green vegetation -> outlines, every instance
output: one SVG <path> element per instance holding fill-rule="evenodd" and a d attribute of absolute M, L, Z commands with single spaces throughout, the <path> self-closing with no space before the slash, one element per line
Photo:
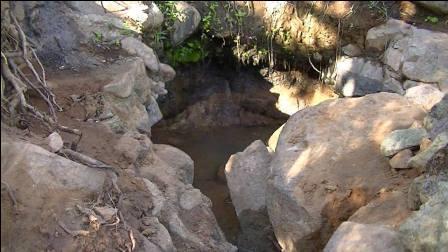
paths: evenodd
<path fill-rule="evenodd" d="M 104 42 L 104 37 L 102 33 L 100 32 L 95 32 L 94 30 L 93 34 L 93 38 L 92 39 L 95 44 L 100 44 Z"/>
<path fill-rule="evenodd" d="M 171 65 L 176 66 L 180 64 L 185 64 L 196 63 L 204 59 L 208 54 L 203 44 L 200 40 L 196 39 L 190 39 L 179 46 L 172 48 L 166 49 L 166 54 Z"/>
<path fill-rule="evenodd" d="M 215 2 L 207 3 L 205 4 L 208 10 L 208 11 L 204 16 L 202 19 L 202 26 L 203 32 L 208 33 L 210 33 L 213 26 L 215 24 L 219 22 L 219 18 L 218 20 L 217 15 L 218 2 L 214 1 Z"/>
<path fill-rule="evenodd" d="M 438 17 L 432 16 L 428 16 L 425 18 L 425 22 L 426 22 L 434 24 L 438 23 L 439 21 Z"/>

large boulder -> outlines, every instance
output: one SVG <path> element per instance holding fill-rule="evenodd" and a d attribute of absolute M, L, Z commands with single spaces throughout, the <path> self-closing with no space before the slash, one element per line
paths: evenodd
<path fill-rule="evenodd" d="M 29 187 L 36 186 L 44 186 L 53 189 L 75 189 L 91 191 L 97 191 L 101 189 L 105 179 L 106 173 L 99 169 L 90 168 L 57 155 L 46 150 L 36 145 L 23 142 L 2 140 L 1 146 L 2 174 L 2 178 L 14 187 L 21 186 L 24 182 L 29 183 Z"/>
<path fill-rule="evenodd" d="M 266 209 L 266 180 L 269 173 L 269 167 L 272 155 L 268 149 L 261 140 L 256 140 L 251 144 L 242 152 L 237 153 L 231 156 L 226 165 L 225 170 L 226 178 L 233 204 L 240 222 L 241 230 L 238 239 L 238 247 L 241 249 L 247 249 L 257 251 L 271 251 L 272 243 L 269 237 L 272 236 L 272 229 Z"/>
<path fill-rule="evenodd" d="M 389 252 L 404 252 L 405 248 L 401 241 L 400 242 L 399 234 L 389 229 L 378 225 L 366 224 L 361 224 L 347 221 L 341 224 L 329 241 L 324 250 L 324 252 L 357 252 L 355 251 L 372 252 L 380 251 Z"/>
<path fill-rule="evenodd" d="M 256 140 L 242 152 L 232 155 L 226 165 L 225 172 L 227 182 L 235 209 L 238 216 L 245 210 L 260 211 L 266 207 L 266 182 L 265 184 L 269 171 L 269 167 L 272 156 L 271 154 L 261 140 Z"/>
<path fill-rule="evenodd" d="M 177 45 L 181 43 L 191 35 L 195 32 L 201 20 L 201 16 L 197 9 L 189 4 L 183 1 L 179 1 L 175 3 L 176 11 L 180 13 L 180 14 L 175 21 L 173 26 L 173 30 L 171 34 L 171 40 L 173 45 Z"/>
<path fill-rule="evenodd" d="M 410 127 L 415 120 L 421 120 L 424 115 L 424 111 L 400 95 L 388 93 L 379 93 L 357 98 L 348 98 L 326 101 L 316 106 L 304 109 L 293 115 L 283 127 L 270 168 L 271 174 L 268 181 L 267 194 L 267 203 L 268 211 L 277 239 L 284 250 L 291 251 L 311 250 L 322 248 L 332 232 L 344 219 L 348 219 L 358 208 L 366 204 L 381 188 L 392 184 L 393 177 L 386 172 L 390 169 L 387 158 L 382 155 L 379 147 L 384 138 L 393 130 Z"/>

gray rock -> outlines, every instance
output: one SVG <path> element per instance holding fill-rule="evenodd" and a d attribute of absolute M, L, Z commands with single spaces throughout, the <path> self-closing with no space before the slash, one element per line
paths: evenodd
<path fill-rule="evenodd" d="M 402 95 L 406 94 L 402 87 L 400 82 L 393 78 L 389 78 L 383 82 L 383 92 L 389 92 L 396 93 Z"/>
<path fill-rule="evenodd" d="M 338 91 L 342 93 L 343 96 L 348 97 L 354 97 L 363 96 L 369 94 L 381 92 L 383 89 L 383 83 L 374 79 L 364 77 L 358 74 L 347 74 L 341 79 L 340 86 L 337 86 Z"/>
<path fill-rule="evenodd" d="M 269 169 L 270 161 L 272 157 L 267 148 L 261 140 L 256 140 L 243 151 L 235 154 L 231 156 L 226 165 L 225 172 L 228 186 L 234 207 L 238 216 L 239 216 L 242 211 L 247 210 L 257 211 L 266 208 L 266 201 L 265 197 L 266 193 L 266 180 L 269 173 Z"/>
<path fill-rule="evenodd" d="M 426 128 L 429 133 L 430 138 L 433 139 L 439 134 L 445 131 L 448 131 L 448 96 L 446 93 L 443 98 L 440 102 L 433 106 L 429 113 L 428 114 L 425 118 L 423 123 L 425 128 Z"/>
<path fill-rule="evenodd" d="M 54 152 L 58 152 L 59 150 L 63 148 L 63 141 L 61 137 L 57 132 L 52 132 L 47 138 L 48 145 L 50 149 L 50 151 L 54 153 Z"/>
<path fill-rule="evenodd" d="M 409 187 L 408 191 L 407 202 L 408 208 L 412 210 L 418 210 L 422 204 L 424 204 L 429 201 L 430 198 L 436 194 L 446 192 L 448 189 L 448 178 L 442 174 L 437 175 L 430 175 L 432 176 L 425 175 L 415 178 Z"/>
<path fill-rule="evenodd" d="M 165 204 L 166 199 L 164 198 L 163 194 L 156 185 L 147 179 L 145 178 L 143 178 L 144 184 L 145 182 L 146 187 L 151 194 L 153 201 L 154 207 L 153 205 L 152 214 L 154 216 L 159 216 L 160 212 L 163 208 Z"/>
<path fill-rule="evenodd" d="M 146 110 L 148 114 L 149 125 L 152 127 L 155 124 L 160 121 L 163 117 L 162 112 L 161 112 L 156 100 L 151 96 L 149 99 L 148 105 L 146 105 Z"/>
<path fill-rule="evenodd" d="M 314 106 L 303 109 L 290 117 L 281 131 L 274 156 L 271 162 L 266 195 L 268 213 L 278 242 L 284 251 L 316 251 L 322 249 L 318 244 L 325 244 L 341 218 L 347 218 L 344 213 L 355 211 L 365 204 L 349 205 L 343 203 L 349 195 L 353 195 L 355 188 L 363 188 L 360 197 L 372 198 L 381 188 L 394 183 L 388 175 L 377 171 L 390 169 L 387 158 L 382 154 L 378 145 L 393 130 L 410 127 L 415 120 L 422 120 L 424 111 L 400 95 L 391 93 L 377 93 L 358 98 L 348 98 L 329 100 Z M 336 224 L 329 223 L 329 219 L 335 220 Z M 314 237 L 317 233 L 321 234 L 319 238 Z"/>
<path fill-rule="evenodd" d="M 177 45 L 181 43 L 191 35 L 195 32 L 201 20 L 201 16 L 199 12 L 194 7 L 183 1 L 177 1 L 175 6 L 177 11 L 182 14 L 175 20 L 173 27 L 174 28 L 171 35 L 171 40 L 173 45 Z"/>
<path fill-rule="evenodd" d="M 141 219 L 145 226 L 142 234 L 150 241 L 160 247 L 161 251 L 166 252 L 173 252 L 178 250 L 174 246 L 173 242 L 170 235 L 168 231 L 159 221 L 157 217 L 145 217 Z"/>
<path fill-rule="evenodd" d="M 28 176 L 30 180 L 29 187 L 42 185 L 54 190 L 64 189 L 65 190 L 87 190 L 93 192 L 100 191 L 106 178 L 106 173 L 99 169 L 90 168 L 52 153 L 38 146 L 28 143 L 16 141 L 7 141 L 2 138 L 1 147 L 1 156 L 2 178 L 12 186 L 21 186 L 21 184 L 15 184 L 18 180 L 20 176 Z"/>
<path fill-rule="evenodd" d="M 370 93 L 382 92 L 383 86 L 383 69 L 380 64 L 361 58 L 355 58 L 343 57 L 337 61 L 335 66 L 336 84 L 336 89 L 345 95 L 350 96 L 361 96 Z"/>
<path fill-rule="evenodd" d="M 190 210 L 199 205 L 202 203 L 202 193 L 197 189 L 191 189 L 193 190 L 188 190 L 184 192 L 181 196 L 179 200 L 179 203 L 182 208 L 186 210 Z"/>
<path fill-rule="evenodd" d="M 174 169 L 182 181 L 187 184 L 192 184 L 194 176 L 194 163 L 192 159 L 184 152 L 179 149 L 169 145 L 159 144 L 154 144 L 154 151 L 156 155 Z"/>
<path fill-rule="evenodd" d="M 139 76 L 146 75 L 145 69 L 142 60 L 136 58 L 128 61 L 123 63 L 123 67 L 120 68 L 112 81 L 103 87 L 104 91 L 112 94 L 120 98 L 125 98 L 129 97 L 132 93 L 136 84 L 137 79 Z M 145 83 L 144 85 L 149 86 L 149 78 L 146 77 Z"/>
<path fill-rule="evenodd" d="M 170 66 L 166 64 L 162 63 L 160 63 L 160 70 L 159 75 L 160 73 L 161 79 L 165 82 L 166 82 L 170 81 L 174 79 L 176 74 L 175 70 Z"/>
<path fill-rule="evenodd" d="M 114 148 L 117 152 L 121 154 L 128 163 L 131 164 L 135 163 L 137 159 L 139 154 L 140 144 L 138 140 L 126 135 L 123 135 L 118 141 Z"/>
<path fill-rule="evenodd" d="M 105 206 L 103 207 L 94 207 L 94 209 L 95 213 L 99 214 L 105 221 L 108 221 L 113 220 L 114 221 L 113 217 L 117 214 L 118 209 L 117 208 L 107 207 L 109 206 Z"/>
<path fill-rule="evenodd" d="M 400 231 L 403 242 L 410 251 L 445 251 L 448 246 L 448 224 L 446 220 L 448 220 L 448 190 L 444 190 L 432 196 L 425 204 L 421 206 L 420 210 L 416 212 L 405 221 L 400 227 L 399 231 Z"/>
<path fill-rule="evenodd" d="M 410 168 L 409 160 L 412 158 L 412 151 L 408 149 L 406 149 L 399 152 L 395 155 L 393 157 L 389 162 L 391 167 L 395 169 L 405 169 Z"/>
<path fill-rule="evenodd" d="M 159 72 L 160 67 L 159 65 L 159 61 L 157 56 L 152 49 L 139 40 L 135 38 L 131 37 L 127 37 L 121 40 L 121 44 L 122 48 L 132 55 L 136 55 L 141 58 L 144 62 L 146 67 L 152 72 L 155 73 Z"/>
<path fill-rule="evenodd" d="M 164 20 L 164 18 L 163 14 L 154 2 L 151 2 L 150 6 L 149 4 L 148 15 L 147 19 L 143 24 L 143 28 L 146 29 L 153 30 L 161 26 Z"/>
<path fill-rule="evenodd" d="M 357 45 L 353 44 L 349 44 L 343 47 L 342 48 L 343 53 L 348 56 L 353 57 L 359 56 L 362 52 L 360 48 Z"/>
<path fill-rule="evenodd" d="M 440 89 L 446 92 L 448 87 L 447 85 L 448 71 L 448 46 L 446 42 L 448 39 L 448 34 L 411 27 L 411 32 L 407 32 L 405 36 L 400 36 L 395 38 L 390 42 L 384 57 L 383 62 L 397 72 L 402 73 L 405 78 L 419 82 L 432 83 L 436 83 Z"/>
<path fill-rule="evenodd" d="M 427 171 L 430 166 L 432 161 L 438 159 L 437 152 L 441 154 L 443 159 L 447 158 L 445 153 L 442 152 L 448 150 L 448 132 L 442 132 L 435 138 L 429 147 L 425 150 L 419 153 L 410 159 L 409 163 L 411 167 L 416 168 L 421 172 Z M 448 160 L 444 160 L 440 161 L 448 165 Z M 443 168 L 443 165 L 440 166 Z M 438 162 L 437 160 L 434 162 Z"/>
<path fill-rule="evenodd" d="M 442 92 L 432 85 L 427 84 L 423 84 L 418 86 L 407 89 L 406 92 L 405 97 L 406 97 L 412 101 L 422 106 L 427 110 L 429 110 L 436 104 L 441 101 L 444 95 Z"/>
<path fill-rule="evenodd" d="M 416 2 L 424 7 L 433 11 L 440 14 L 448 14 L 448 2 L 446 1 L 416 1 Z"/>
<path fill-rule="evenodd" d="M 358 251 L 371 252 L 381 251 L 394 252 L 404 252 L 405 248 L 401 241 L 397 232 L 378 225 L 362 224 L 348 221 L 341 224 L 325 247 L 324 252 L 354 252 Z"/>
<path fill-rule="evenodd" d="M 386 49 L 386 46 L 391 39 L 398 35 L 402 36 L 410 32 L 411 26 L 403 21 L 393 19 L 389 19 L 386 23 L 377 27 L 371 28 L 368 32 L 366 36 L 366 49 L 375 49 L 380 52 Z"/>
<path fill-rule="evenodd" d="M 386 156 L 391 156 L 405 149 L 417 146 L 419 146 L 420 142 L 423 138 L 427 136 L 426 130 L 421 128 L 412 128 L 406 129 L 396 130 L 392 132 L 382 141 L 381 146 L 381 152 Z"/>
<path fill-rule="evenodd" d="M 117 41 L 123 38 L 123 32 L 126 28 L 121 19 L 113 15 L 95 14 L 72 13 L 73 19 L 75 21 L 79 31 L 81 34 L 80 38 L 83 43 L 88 43 L 96 39 L 94 34 L 99 34 L 102 40 L 97 42 L 108 42 Z"/>

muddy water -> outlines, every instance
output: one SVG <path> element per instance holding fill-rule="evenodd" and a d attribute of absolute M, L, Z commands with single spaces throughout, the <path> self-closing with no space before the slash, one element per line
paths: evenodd
<path fill-rule="evenodd" d="M 221 228 L 230 242 L 236 243 L 237 235 L 239 231 L 239 223 L 234 210 L 233 206 L 230 201 L 230 195 L 226 183 L 217 177 L 218 170 L 225 165 L 230 156 L 235 153 L 244 150 L 249 144 L 255 140 L 260 139 L 266 143 L 271 134 L 279 127 L 277 126 L 249 127 L 235 126 L 231 127 L 208 129 L 195 129 L 179 131 L 169 131 L 156 128 L 152 130 L 152 139 L 154 143 L 165 144 L 170 144 L 186 152 L 195 162 L 194 186 L 200 189 L 204 194 L 210 198 L 213 204 L 213 211 Z"/>

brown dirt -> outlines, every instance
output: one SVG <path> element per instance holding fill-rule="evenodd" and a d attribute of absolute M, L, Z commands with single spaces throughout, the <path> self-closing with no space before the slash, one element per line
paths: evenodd
<path fill-rule="evenodd" d="M 129 245 L 129 232 L 125 230 L 122 223 L 115 227 L 101 227 L 99 231 L 85 237 L 73 238 L 58 226 L 56 219 L 62 220 L 69 229 L 89 229 L 89 225 L 85 223 L 85 216 L 74 210 L 75 203 L 89 208 L 99 195 L 92 195 L 77 191 L 53 191 L 46 188 L 35 188 L 32 192 L 20 189 L 13 192 L 19 202 L 19 208 L 15 211 L 6 191 L 2 185 L 2 227 L 1 231 L 2 247 L 10 251 L 24 251 L 35 248 L 41 251 L 113 251 L 119 248 L 124 249 Z M 63 112 L 57 112 L 58 122 L 62 125 L 81 130 L 83 136 L 75 148 L 80 152 L 116 167 L 127 167 L 127 162 L 119 160 L 119 153 L 113 148 L 121 136 L 112 132 L 105 126 L 100 123 L 89 120 L 89 113 L 101 108 L 101 97 L 99 93 L 104 85 L 108 83 L 114 75 L 108 68 L 109 64 L 114 61 L 106 61 L 104 65 L 94 70 L 89 69 L 77 70 L 69 69 L 55 70 L 47 73 L 48 82 L 57 98 L 58 104 L 63 108 Z M 120 175 L 117 183 L 123 193 L 120 209 L 128 225 L 139 228 L 140 219 L 148 214 L 152 207 L 152 201 L 146 188 L 140 179 L 124 174 Z M 48 149 L 45 138 L 51 133 L 36 120 L 31 119 L 28 127 L 24 130 L 8 127 L 2 123 L 2 134 L 27 141 Z M 110 188 L 106 188 L 107 195 L 102 196 L 103 204 L 118 204 L 118 195 Z M 29 91 L 29 102 L 43 111 L 47 110 L 45 102 Z M 66 147 L 70 147 L 78 141 L 78 137 L 64 132 L 60 132 Z M 81 95 L 86 98 L 81 102 L 75 102 L 69 97 L 72 95 Z M 138 249 L 142 238 L 138 236 L 139 232 L 135 228 L 134 233 Z M 23 181 L 24 185 L 30 184 L 30 181 Z M 16 235 L 24 232 L 24 236 Z"/>

